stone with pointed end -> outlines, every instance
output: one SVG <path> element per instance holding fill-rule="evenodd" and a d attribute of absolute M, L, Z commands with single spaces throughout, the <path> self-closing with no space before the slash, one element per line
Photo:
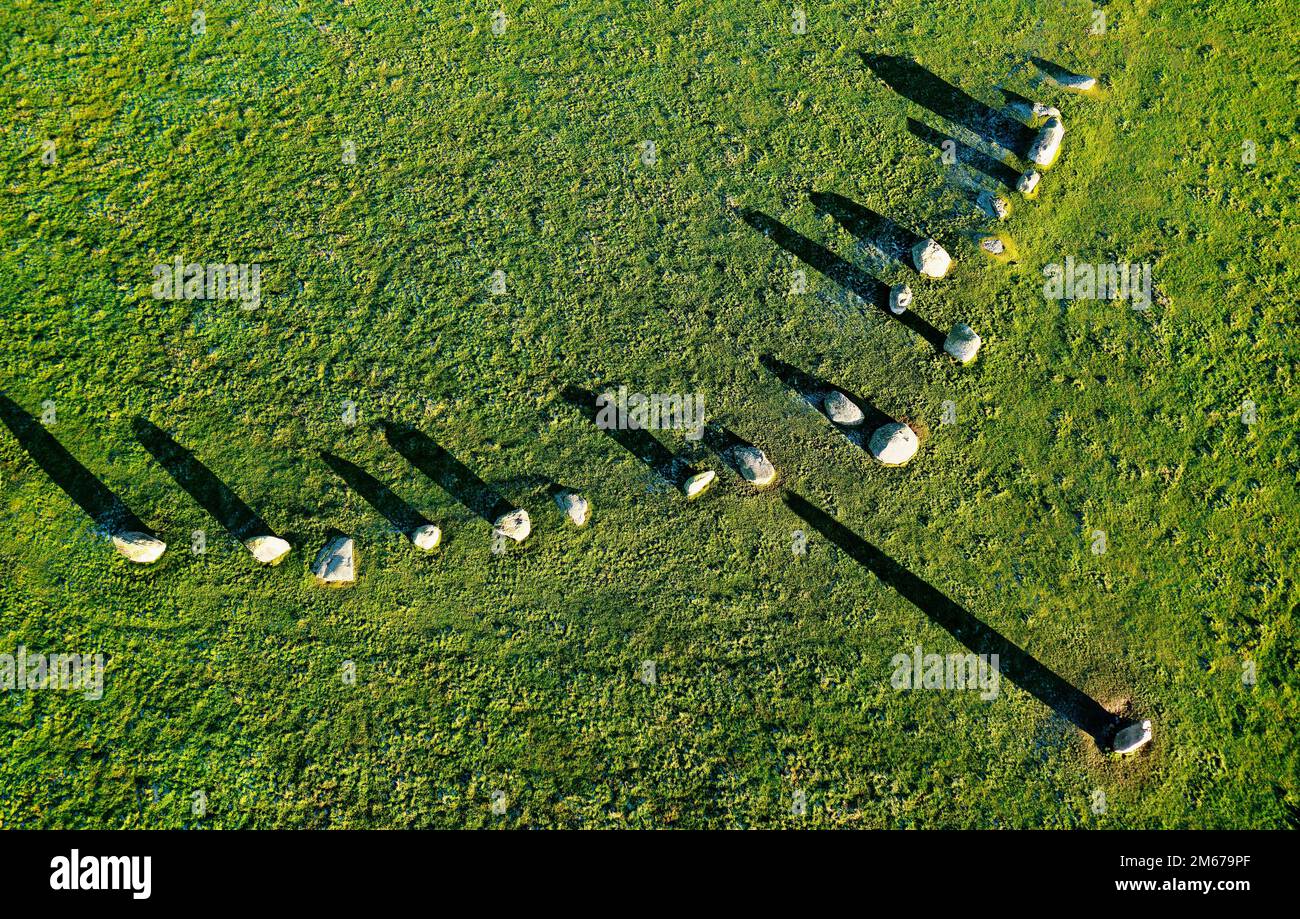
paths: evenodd
<path fill-rule="evenodd" d="M 133 531 L 113 534 L 111 538 L 113 545 L 119 553 L 130 561 L 139 564 L 151 564 L 157 561 L 165 551 L 167 545 L 161 540 L 148 534 Z"/>
<path fill-rule="evenodd" d="M 766 487 L 776 480 L 777 473 L 773 465 L 762 450 L 752 446 L 738 445 L 727 450 L 727 459 L 748 482 L 758 488 Z"/>
<path fill-rule="evenodd" d="M 1026 196 L 1032 195 L 1037 187 L 1041 178 L 1041 174 L 1034 170 L 1030 170 L 1019 177 L 1016 186 L 1017 191 Z"/>
<path fill-rule="evenodd" d="M 312 572 L 318 584 L 331 587 L 343 587 L 355 583 L 358 558 L 353 538 L 345 536 L 337 536 L 327 542 L 317 555 L 312 567 Z"/>
<path fill-rule="evenodd" d="M 688 478 L 682 486 L 683 491 L 688 499 L 694 499 L 705 493 L 711 486 L 716 478 L 716 473 L 710 470 L 694 474 Z"/>
<path fill-rule="evenodd" d="M 836 424 L 851 427 L 860 425 L 864 419 L 864 414 L 859 406 L 841 392 L 833 390 L 825 395 L 823 402 L 824 409 L 828 417 Z"/>
<path fill-rule="evenodd" d="M 291 545 L 283 539 L 272 535 L 261 535 L 252 537 L 244 541 L 244 545 L 257 561 L 265 565 L 272 566 L 279 564 L 292 549 Z"/>
<path fill-rule="evenodd" d="M 1150 719 L 1137 723 L 1132 723 L 1118 731 L 1113 742 L 1113 748 L 1116 753 L 1125 754 L 1134 752 L 1149 742 L 1153 737 Z"/>

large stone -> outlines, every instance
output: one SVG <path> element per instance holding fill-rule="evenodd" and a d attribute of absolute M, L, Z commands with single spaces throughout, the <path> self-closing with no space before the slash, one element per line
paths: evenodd
<path fill-rule="evenodd" d="M 319 552 L 312 566 L 312 572 L 318 584 L 333 587 L 347 586 L 355 583 L 358 559 L 353 538 L 345 536 L 339 536 L 330 540 Z"/>
<path fill-rule="evenodd" d="M 1058 156 L 1064 133 L 1063 123 L 1060 118 L 1054 116 L 1049 119 L 1040 130 L 1029 150 L 1029 159 L 1035 164 L 1041 167 L 1046 168 L 1052 165 Z"/>
<path fill-rule="evenodd" d="M 432 524 L 424 524 L 414 529 L 410 534 L 409 538 L 415 547 L 426 552 L 432 552 L 440 545 L 442 534 L 440 528 Z"/>
<path fill-rule="evenodd" d="M 1113 748 L 1116 753 L 1125 754 L 1134 752 L 1149 742 L 1152 738 L 1151 721 L 1146 720 L 1139 723 L 1132 723 L 1118 731 L 1114 739 Z"/>
<path fill-rule="evenodd" d="M 917 452 L 919 441 L 915 433 L 908 425 L 897 422 L 881 425 L 872 435 L 869 442 L 869 448 L 872 455 L 884 465 L 893 466 L 901 466 L 908 462 Z"/>
<path fill-rule="evenodd" d="M 980 337 L 968 325 L 959 322 L 955 324 L 945 340 L 944 350 L 961 363 L 968 363 L 976 357 L 982 343 Z"/>
<path fill-rule="evenodd" d="M 1010 205 L 1007 200 L 987 190 L 982 190 L 977 197 L 977 204 L 985 214 L 998 220 L 1004 220 L 1010 215 Z"/>
<path fill-rule="evenodd" d="M 935 241 L 931 239 L 924 239 L 916 244 L 912 250 L 912 256 L 916 269 L 924 276 L 937 279 L 945 276 L 951 263 L 951 259 L 948 253 Z"/>
<path fill-rule="evenodd" d="M 138 532 L 124 532 L 111 535 L 111 540 L 116 550 L 130 561 L 139 564 L 151 564 L 157 561 L 165 551 L 167 544 L 153 536 Z"/>
<path fill-rule="evenodd" d="M 766 487 L 776 480 L 777 473 L 773 465 L 761 449 L 751 446 L 738 445 L 727 449 L 727 459 L 748 482 L 758 488 Z"/>
<path fill-rule="evenodd" d="M 274 566 L 280 563 L 291 551 L 291 545 L 283 539 L 272 535 L 261 535 L 252 537 L 244 541 L 245 546 L 259 563 L 270 566 Z"/>
<path fill-rule="evenodd" d="M 527 511 L 523 509 L 514 509 L 499 516 L 494 524 L 494 532 L 501 534 L 521 544 L 531 532 L 531 522 Z"/>
<path fill-rule="evenodd" d="M 827 415 L 834 423 L 845 426 L 853 427 L 861 424 L 864 419 L 864 414 L 860 407 L 844 394 L 833 390 L 825 395 L 823 402 L 824 409 Z"/>
<path fill-rule="evenodd" d="M 1017 191 L 1026 196 L 1032 196 L 1036 189 L 1041 178 L 1041 174 L 1034 170 L 1030 170 L 1019 177 L 1016 186 Z"/>
<path fill-rule="evenodd" d="M 566 489 L 557 493 L 554 497 L 555 502 L 559 508 L 570 520 L 576 527 L 583 527 L 590 519 L 590 505 L 585 497 L 576 491 Z"/>
<path fill-rule="evenodd" d="M 705 493 L 711 486 L 716 478 L 716 473 L 710 470 L 694 474 L 683 483 L 682 489 L 688 499 L 694 499 Z"/>
<path fill-rule="evenodd" d="M 892 285 L 890 292 L 889 309 L 895 315 L 902 315 L 910 306 L 913 299 L 913 293 L 909 285 L 903 284 Z"/>

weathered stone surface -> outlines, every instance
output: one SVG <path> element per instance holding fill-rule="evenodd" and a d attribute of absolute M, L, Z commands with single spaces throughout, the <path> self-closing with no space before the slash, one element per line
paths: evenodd
<path fill-rule="evenodd" d="M 926 239 L 917 243 L 912 250 L 913 260 L 916 268 L 922 275 L 933 278 L 942 278 L 947 272 L 951 262 L 949 254 L 935 241 L 931 239 Z"/>
<path fill-rule="evenodd" d="M 860 425 L 864 419 L 864 414 L 860 407 L 844 394 L 838 391 L 831 391 L 824 396 L 823 403 L 824 409 L 828 417 L 836 424 L 852 427 Z"/>
<path fill-rule="evenodd" d="M 968 325 L 959 322 L 955 324 L 946 339 L 944 345 L 944 350 L 961 363 L 965 364 L 974 359 L 978 352 L 982 343 L 980 338 Z"/>
<path fill-rule="evenodd" d="M 908 462 L 917 452 L 919 441 L 914 431 L 906 424 L 894 422 L 878 427 L 870 438 L 869 447 L 871 454 L 884 465 L 901 466 Z"/>
<path fill-rule="evenodd" d="M 586 498 L 578 492 L 566 489 L 557 493 L 553 498 L 559 508 L 570 520 L 576 526 L 581 527 L 587 524 L 590 517 L 590 505 Z"/>
<path fill-rule="evenodd" d="M 1060 87 L 1079 92 L 1087 92 L 1096 88 L 1098 82 L 1096 78 L 1082 74 L 1074 73 L 1062 70 L 1049 73 L 1049 78 Z"/>
<path fill-rule="evenodd" d="M 776 470 L 763 451 L 757 447 L 740 445 L 732 447 L 726 451 L 728 461 L 749 483 L 759 488 L 765 487 L 775 481 L 777 476 Z"/>
<path fill-rule="evenodd" d="M 910 287 L 905 284 L 897 284 L 892 286 L 890 292 L 889 307 L 892 313 L 896 315 L 900 315 L 910 307 L 913 299 L 913 293 Z"/>
<path fill-rule="evenodd" d="M 1033 101 L 1017 99 L 1007 104 L 1007 108 L 1013 115 L 1032 122 L 1040 119 L 1054 116 L 1058 117 L 1062 114 L 1056 107 Z"/>
<path fill-rule="evenodd" d="M 125 532 L 112 535 L 111 540 L 116 550 L 127 559 L 138 564 L 151 564 L 157 561 L 165 551 L 167 545 L 162 541 L 151 535 L 138 532 Z"/>
<path fill-rule="evenodd" d="M 688 499 L 694 499 L 705 493 L 711 486 L 716 478 L 716 473 L 712 471 L 705 471 L 690 476 L 683 485 L 682 489 Z"/>
<path fill-rule="evenodd" d="M 292 548 L 288 542 L 281 538 L 271 535 L 262 535 L 252 537 L 244 541 L 245 546 L 259 563 L 270 566 L 274 566 L 280 563 L 290 552 Z"/>
<path fill-rule="evenodd" d="M 977 197 L 977 205 L 985 214 L 998 220 L 1004 220 L 1010 215 L 1010 205 L 1007 200 L 984 189 Z"/>
<path fill-rule="evenodd" d="M 498 517 L 494 524 L 494 532 L 501 534 L 521 544 L 531 532 L 531 523 L 530 518 L 526 510 L 520 508 L 509 511 Z"/>
<path fill-rule="evenodd" d="M 1113 742 L 1113 748 L 1116 753 L 1125 754 L 1134 752 L 1149 742 L 1152 738 L 1151 721 L 1147 720 L 1138 723 L 1134 723 L 1127 726 L 1118 731 Z"/>
<path fill-rule="evenodd" d="M 1017 181 L 1016 190 L 1026 196 L 1031 196 L 1035 191 L 1041 178 L 1041 174 L 1033 170 L 1022 174 Z"/>
<path fill-rule="evenodd" d="M 418 527 L 410 533 L 410 538 L 413 545 L 424 552 L 432 552 L 440 545 L 442 534 L 440 528 L 431 524 L 426 524 Z"/>
<path fill-rule="evenodd" d="M 347 586 L 355 583 L 358 558 L 353 538 L 345 536 L 339 536 L 330 540 L 319 552 L 312 566 L 312 572 L 318 584 L 333 587 Z"/>
<path fill-rule="evenodd" d="M 986 236 L 980 240 L 980 247 L 985 251 L 994 255 L 1000 255 L 1004 253 L 1005 249 L 1005 245 L 1001 239 L 995 236 Z"/>
<path fill-rule="evenodd" d="M 1064 133 L 1063 123 L 1059 117 L 1051 117 L 1040 130 L 1031 147 L 1028 154 L 1030 161 L 1039 166 L 1045 168 L 1051 166 L 1058 156 Z"/>

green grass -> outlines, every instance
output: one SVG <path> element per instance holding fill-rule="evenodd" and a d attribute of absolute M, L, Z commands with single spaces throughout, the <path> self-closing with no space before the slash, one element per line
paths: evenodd
<path fill-rule="evenodd" d="M 1280 827 L 1300 807 L 1297 442 L 1294 227 L 1298 219 L 1295 18 L 1283 2 L 1107 3 L 1108 31 L 1090 36 L 1091 3 L 809 3 L 807 35 L 791 35 L 789 3 L 506 3 L 507 34 L 490 33 L 492 4 L 207 3 L 207 35 L 191 36 L 189 5 L 27 3 L 0 11 L 4 55 L 0 222 L 0 389 L 34 414 L 53 399 L 56 436 L 172 546 L 154 568 L 130 567 L 3 430 L 0 437 L 0 651 L 102 651 L 110 658 L 102 701 L 56 692 L 0 693 L 0 827 L 314 827 L 425 826 Z M 558 397 L 563 384 L 705 394 L 710 416 L 767 450 L 787 487 L 814 502 L 1101 702 L 1155 720 L 1155 743 L 1121 763 L 1016 686 L 988 704 L 967 693 L 893 691 L 889 658 L 918 644 L 942 654 L 960 646 L 901 597 L 814 535 L 803 559 L 788 548 L 801 523 L 773 493 L 751 494 L 706 451 L 721 486 L 690 505 Z M 1031 53 L 1104 78 L 1101 99 L 1034 90 L 1065 113 L 1064 156 L 1003 227 L 1020 259 L 998 266 L 958 235 L 982 224 L 936 154 L 905 130 L 906 117 L 951 129 L 883 84 L 862 64 L 862 50 L 907 56 L 986 103 Z M 851 260 L 855 240 L 808 202 L 808 190 L 836 192 L 947 242 L 956 260 L 949 279 L 917 285 L 916 311 L 942 330 L 966 320 L 985 340 L 978 362 L 959 368 L 881 316 L 834 306 L 839 288 L 809 270 L 810 294 L 789 297 L 792 257 L 737 219 L 728 204 L 760 210 Z M 804 411 L 757 360 L 765 352 L 852 389 L 929 432 L 910 466 L 885 470 Z M 282 567 L 262 570 L 142 449 L 131 432 L 137 415 L 164 426 L 297 547 Z M 500 556 L 491 553 L 489 527 L 391 451 L 370 424 L 386 418 L 417 425 L 534 518 L 534 536 Z M 1150 262 L 1162 301 L 1144 315 L 1119 303 L 1046 301 L 1041 268 L 1063 259 Z M 262 264 L 264 306 L 152 299 L 150 268 L 175 257 Z M 444 549 L 421 558 L 315 456 L 322 448 L 362 465 L 444 528 Z M 361 581 L 347 592 L 313 587 L 306 566 L 332 527 L 358 537 Z M 568 527 L 544 493 L 543 476 L 583 490 L 594 504 L 589 528 Z M 187 551 L 196 528 L 209 532 L 206 556 Z M 657 661 L 657 686 L 636 679 L 644 659 Z M 506 296 L 487 291 L 494 269 L 508 273 Z M 360 424 L 341 423 L 343 400 L 359 404 Z M 1258 403 L 1257 424 L 1240 423 L 1242 400 Z M 807 816 L 790 815 L 795 790 L 808 794 Z M 1092 530 L 1107 532 L 1108 552 L 1090 552 Z M 40 164 L 44 140 L 56 141 L 57 164 Z M 938 424 L 949 398 L 959 421 Z"/>

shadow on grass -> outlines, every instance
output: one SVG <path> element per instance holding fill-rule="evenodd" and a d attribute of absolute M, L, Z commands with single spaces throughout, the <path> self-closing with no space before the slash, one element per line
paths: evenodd
<path fill-rule="evenodd" d="M 132 423 L 137 439 L 159 463 L 173 480 L 222 525 L 236 540 L 243 542 L 253 537 L 278 535 L 247 504 L 188 450 L 180 445 L 162 429 L 145 419 L 137 417 Z"/>
<path fill-rule="evenodd" d="M 972 167 L 996 182 L 1014 191 L 1021 174 L 1007 164 L 996 159 L 977 149 L 947 136 L 928 125 L 908 117 L 907 124 L 908 131 L 924 142 L 931 144 L 943 152 L 945 143 L 951 142 L 953 154 L 957 162 Z"/>
<path fill-rule="evenodd" d="M 942 353 L 945 335 L 911 311 L 896 316 L 888 309 L 889 287 L 883 283 L 817 243 L 791 229 L 772 217 L 754 210 L 743 210 L 739 216 L 749 225 L 822 274 L 920 335 L 938 351 Z"/>
<path fill-rule="evenodd" d="M 388 443 L 414 466 L 472 512 L 492 524 L 502 515 L 518 509 L 500 495 L 464 464 L 431 438 L 409 425 L 384 420 L 380 424 Z"/>
<path fill-rule="evenodd" d="M 561 390 L 561 397 L 575 408 L 602 431 L 652 470 L 659 477 L 680 489 L 688 479 L 697 472 L 684 458 L 677 456 L 646 430 L 602 425 L 598 420 L 603 407 L 597 394 L 577 386 L 567 385 Z"/>
<path fill-rule="evenodd" d="M 841 195 L 829 192 L 812 192 L 809 197 L 816 208 L 831 216 L 855 237 L 875 246 L 891 260 L 905 265 L 910 268 L 912 264 L 911 249 L 924 238 L 895 221 Z"/>
<path fill-rule="evenodd" d="M 963 126 L 989 143 L 999 146 L 1023 157 L 1033 142 L 1036 133 L 1025 124 L 971 96 L 915 62 L 899 56 L 879 54 L 862 51 L 860 55 L 871 70 L 895 91 L 906 98 L 955 124 Z"/>
<path fill-rule="evenodd" d="M 58 487 L 62 489 L 97 525 L 112 535 L 136 532 L 153 535 L 152 531 L 130 510 L 120 498 L 92 474 L 63 447 L 40 422 L 7 397 L 0 394 L 0 417 L 32 459 Z"/>
<path fill-rule="evenodd" d="M 432 523 L 411 505 L 399 496 L 389 487 L 352 462 L 322 450 L 318 456 L 358 494 L 401 533 L 409 538 L 417 530 Z"/>
<path fill-rule="evenodd" d="M 1103 748 L 1108 748 L 1116 731 L 1130 722 L 1113 715 L 1088 695 L 1072 685 L 944 594 L 797 494 L 787 491 L 782 494 L 783 500 L 792 511 L 888 586 L 896 591 L 975 654 L 999 656 L 999 669 L 1004 676 L 1088 734 Z"/>
<path fill-rule="evenodd" d="M 898 421 L 881 410 L 870 401 L 850 390 L 833 384 L 823 378 L 807 373 L 768 354 L 762 354 L 759 359 L 761 364 L 783 383 L 802 397 L 829 423 L 841 431 L 856 445 L 863 446 L 862 440 L 880 426 Z M 851 428 L 835 424 L 825 413 L 822 406 L 823 397 L 832 391 L 840 391 L 864 413 L 864 420 L 861 425 Z"/>

